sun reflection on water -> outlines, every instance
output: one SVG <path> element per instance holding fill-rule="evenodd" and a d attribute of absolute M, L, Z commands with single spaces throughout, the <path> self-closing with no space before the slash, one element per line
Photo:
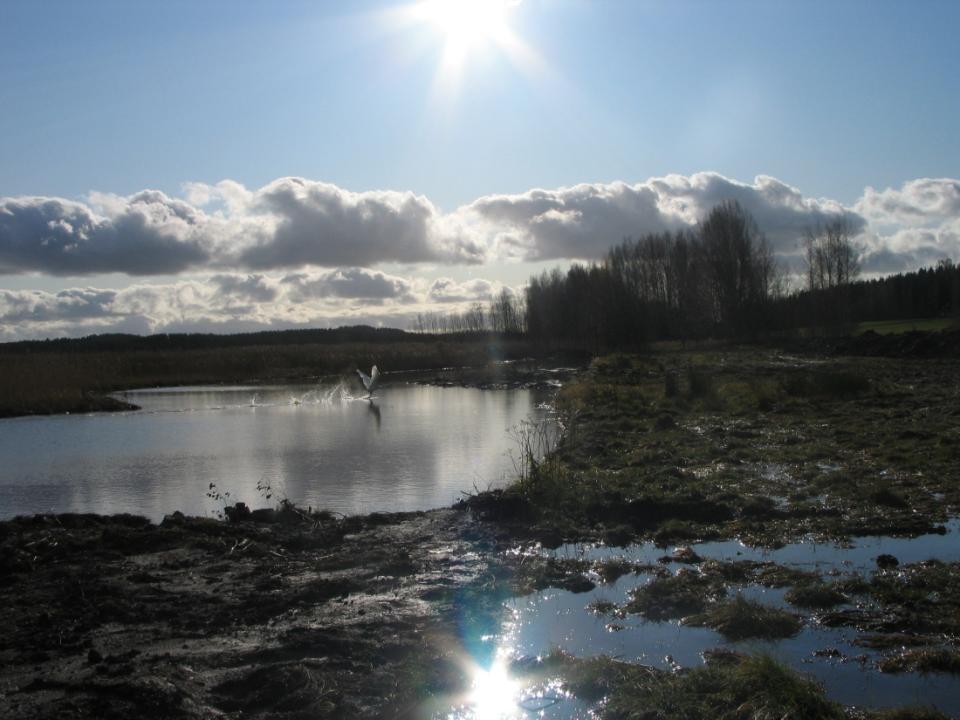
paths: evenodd
<path fill-rule="evenodd" d="M 468 662 L 468 672 L 471 679 L 470 690 L 461 698 L 463 703 L 444 716 L 446 720 L 518 720 L 581 717 L 564 706 L 564 701 L 572 700 L 573 696 L 564 686 L 559 678 L 524 679 L 524 671 L 516 675 L 512 672 L 515 661 L 528 668 L 538 666 L 542 658 L 532 657 L 516 660 L 516 648 L 509 644 L 504 644 L 511 636 L 512 622 L 504 624 L 505 634 L 499 638 L 484 636 L 481 640 L 485 642 L 500 641 L 489 668 L 472 661 Z"/>
<path fill-rule="evenodd" d="M 520 699 L 520 684 L 509 674 L 508 661 L 504 656 L 498 656 L 488 671 L 478 667 L 474 674 L 473 683 L 469 698 L 469 702 L 472 712 L 471 717 L 477 720 L 510 720 L 521 716 Z"/>

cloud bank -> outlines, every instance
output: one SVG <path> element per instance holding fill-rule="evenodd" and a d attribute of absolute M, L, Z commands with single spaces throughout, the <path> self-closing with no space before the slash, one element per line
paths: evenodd
<path fill-rule="evenodd" d="M 300 272 L 281 275 L 219 273 L 203 279 L 159 285 L 135 284 L 123 289 L 71 288 L 55 292 L 28 290 L 0 290 L 0 341 L 84 335 L 109 332 L 146 334 L 164 332 L 236 332 L 303 327 L 333 327 L 345 324 L 364 324 L 411 328 L 418 311 L 462 311 L 475 302 L 488 302 L 506 286 L 486 278 L 460 282 L 441 277 L 431 282 L 421 278 L 400 276 L 363 268 L 341 268 L 322 272 Z"/>
<path fill-rule="evenodd" d="M 611 245 L 627 237 L 636 237 L 649 233 L 691 228 L 706 216 L 714 206 L 728 200 L 736 200 L 752 214 L 778 252 L 792 254 L 805 229 L 844 217 L 857 234 L 865 227 L 865 218 L 834 201 L 806 198 L 796 189 L 770 176 L 758 176 L 752 184 L 737 182 L 716 173 L 699 173 L 691 176 L 672 175 L 633 185 L 624 183 L 584 184 L 557 190 L 533 190 L 522 194 L 484 197 L 469 205 L 469 210 L 484 219 L 495 231 L 494 241 L 501 253 L 515 255 L 525 260 L 549 260 L 571 258 L 600 258 Z"/>
<path fill-rule="evenodd" d="M 511 262 L 586 260 L 601 258 L 612 244 L 648 233 L 693 228 L 721 201 L 736 200 L 751 213 L 781 259 L 796 266 L 803 231 L 842 217 L 861 245 L 864 272 L 880 274 L 912 270 L 946 257 L 960 260 L 960 179 L 919 178 L 883 191 L 868 187 L 852 206 L 804 195 L 800 190 L 768 175 L 744 183 L 713 172 L 651 178 L 641 183 L 585 183 L 570 187 L 485 196 L 445 214 L 421 194 L 393 191 L 352 192 L 324 182 L 283 177 L 253 191 L 229 179 L 216 184 L 188 183 L 179 199 L 153 189 L 126 196 L 94 192 L 81 200 L 48 197 L 0 197 L 0 275 L 36 274 L 74 278 L 106 273 L 126 273 L 134 283 L 120 291 L 73 286 L 58 292 L 0 290 L 0 340 L 98 332 L 227 331 L 363 322 L 404 326 L 420 311 L 458 309 L 493 298 L 504 286 L 494 279 L 456 280 L 441 276 L 445 267 Z M 197 278 L 165 285 L 147 284 L 144 279 L 158 275 Z M 382 271 L 377 265 L 404 266 L 405 277 Z"/>
<path fill-rule="evenodd" d="M 907 182 L 899 189 L 888 188 L 880 192 L 869 186 L 853 208 L 868 221 L 863 241 L 865 252 L 863 264 L 865 272 L 881 274 L 906 271 L 932 265 L 945 256 L 960 261 L 960 180 L 947 178 L 935 179 L 924 178 Z"/>
<path fill-rule="evenodd" d="M 408 192 L 384 191 L 351 192 L 330 184 L 298 178 L 281 178 L 253 191 L 231 180 L 212 185 L 186 184 L 182 200 L 151 189 L 126 197 L 93 192 L 85 201 L 40 197 L 0 198 L 0 274 L 40 273 L 75 277 L 112 271 L 139 277 L 193 272 L 298 270 L 321 267 L 371 267 L 385 263 L 451 265 L 479 264 L 507 258 L 524 261 L 595 259 L 625 237 L 693 227 L 719 202 L 737 200 L 752 214 L 780 254 L 794 254 L 805 229 L 842 217 L 858 235 L 875 226 L 873 250 L 899 252 L 909 245 L 929 245 L 931 238 L 882 242 L 904 228 L 947 234 L 932 241 L 951 251 L 960 212 L 960 183 L 955 180 L 913 180 L 898 190 L 867 190 L 851 209 L 833 200 L 811 198 L 776 178 L 761 175 L 748 184 L 707 172 L 688 176 L 670 175 L 634 184 L 621 182 L 582 184 L 561 189 L 535 189 L 519 194 L 486 196 L 444 214 L 425 197 Z"/>
<path fill-rule="evenodd" d="M 147 190 L 128 197 L 93 192 L 85 203 L 58 198 L 34 197 L 0 198 L 0 274 L 35 272 L 58 276 L 77 276 L 115 272 L 136 276 L 175 274 L 187 271 L 240 269 L 260 271 L 312 267 L 367 266 L 383 263 L 477 264 L 485 260 L 485 248 L 474 238 L 462 233 L 423 196 L 393 191 L 349 192 L 332 185 L 298 178 L 282 178 L 252 192 L 229 180 L 212 187 L 193 183 L 186 188 L 186 200 L 172 198 L 159 191 Z"/>

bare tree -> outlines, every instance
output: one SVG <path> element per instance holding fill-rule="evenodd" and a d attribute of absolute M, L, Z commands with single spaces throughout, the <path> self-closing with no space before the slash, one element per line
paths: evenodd
<path fill-rule="evenodd" d="M 839 218 L 815 229 L 808 229 L 805 234 L 804 242 L 808 269 L 808 289 L 812 291 L 841 287 L 847 285 L 857 278 L 860 272 L 859 249 L 852 241 L 850 227 L 845 218 Z"/>
<path fill-rule="evenodd" d="M 777 283 L 778 270 L 769 245 L 757 227 L 750 213 L 735 201 L 728 201 L 716 206 L 699 226 L 699 233 L 706 283 L 713 307 L 714 319 L 721 327 L 734 334 L 756 331 L 762 322 L 764 310 Z"/>

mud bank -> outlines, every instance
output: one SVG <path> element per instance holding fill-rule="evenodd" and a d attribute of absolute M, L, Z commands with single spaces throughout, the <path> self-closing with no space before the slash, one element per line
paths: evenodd
<path fill-rule="evenodd" d="M 0 635 L 0 716 L 7 718 L 182 718 L 417 717 L 430 716 L 432 706 L 450 707 L 466 680 L 468 651 L 462 630 L 497 623 L 497 603 L 483 602 L 478 589 L 494 583 L 486 557 L 492 546 L 488 530 L 462 511 L 450 509 L 423 513 L 336 518 L 293 511 L 273 515 L 272 522 L 225 522 L 174 515 L 158 526 L 136 516 L 39 516 L 0 523 L 0 600 L 6 609 Z"/>

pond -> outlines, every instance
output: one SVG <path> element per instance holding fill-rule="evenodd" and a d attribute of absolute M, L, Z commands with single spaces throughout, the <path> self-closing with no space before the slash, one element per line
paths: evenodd
<path fill-rule="evenodd" d="M 450 505 L 464 493 L 505 483 L 513 474 L 511 429 L 528 418 L 545 416 L 549 392 L 525 389 L 487 390 L 386 383 L 371 401 L 353 397 L 344 385 L 192 387 L 129 391 L 122 398 L 143 408 L 136 412 L 0 419 L 0 519 L 42 512 L 136 513 L 157 520 L 176 510 L 198 515 L 215 515 L 228 502 L 243 501 L 252 507 L 270 506 L 283 497 L 301 505 L 349 514 L 382 511 L 410 511 Z"/>

